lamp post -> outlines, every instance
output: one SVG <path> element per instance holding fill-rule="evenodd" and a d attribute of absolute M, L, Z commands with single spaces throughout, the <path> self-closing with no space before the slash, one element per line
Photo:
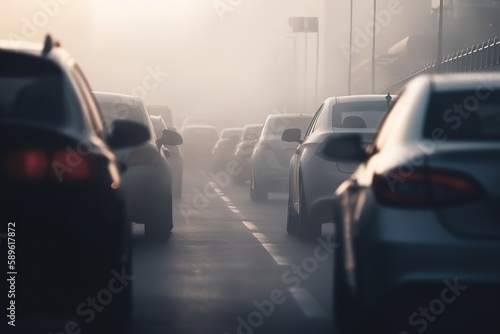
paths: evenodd
<path fill-rule="evenodd" d="M 307 34 L 312 32 L 317 34 L 317 48 L 316 71 L 316 99 L 315 103 L 317 103 L 318 91 L 319 67 L 319 25 L 317 17 L 291 17 L 289 20 L 289 24 L 293 29 L 293 33 L 302 32 L 305 34 L 305 48 L 304 81 L 304 112 L 306 112 L 307 75 L 307 51 L 308 47 L 307 40 Z"/>
<path fill-rule="evenodd" d="M 373 32 L 372 41 L 372 60 L 371 58 L 372 66 L 372 85 L 371 83 L 372 89 L 372 94 L 375 94 L 375 83 L 376 85 L 375 78 L 375 72 L 376 74 L 375 65 L 375 59 L 376 39 L 376 16 L 377 4 L 377 0 L 374 0 L 373 19 L 373 25 L 372 34 Z"/>
<path fill-rule="evenodd" d="M 350 35 L 349 39 L 350 39 L 349 46 L 349 50 L 348 69 L 348 95 L 351 95 L 351 90 L 352 70 L 352 57 L 353 37 L 353 0 L 351 0 L 350 7 Z"/>
<path fill-rule="evenodd" d="M 437 72 L 440 73 L 442 70 L 443 50 L 443 14 L 444 8 L 443 10 L 444 4 L 444 0 L 440 0 L 439 15 L 439 19 L 438 40 L 438 52 L 436 68 L 437 68 Z"/>

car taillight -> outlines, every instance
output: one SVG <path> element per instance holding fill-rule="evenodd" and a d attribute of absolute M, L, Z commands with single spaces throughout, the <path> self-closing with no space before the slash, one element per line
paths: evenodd
<path fill-rule="evenodd" d="M 157 167 L 160 163 L 160 159 L 159 152 L 153 148 L 147 147 L 143 147 L 132 150 L 127 158 L 126 163 L 128 167 L 145 165 L 148 166 L 153 166 Z"/>
<path fill-rule="evenodd" d="M 396 169 L 384 174 L 375 175 L 373 181 L 373 189 L 378 201 L 384 205 L 414 208 L 441 206 L 474 201 L 483 198 L 484 191 L 477 181 L 469 175 L 461 172 L 440 169 L 424 168 L 415 168 L 412 172 L 400 169 Z"/>
<path fill-rule="evenodd" d="M 5 161 L 6 172 L 12 177 L 17 179 L 40 180 L 46 178 L 50 167 L 49 157 L 47 153 L 41 150 L 27 150 L 23 151 L 15 152 L 9 155 Z"/>
<path fill-rule="evenodd" d="M 5 163 L 6 172 L 11 178 L 31 181 L 37 180 L 39 181 L 56 179 L 61 182 L 65 180 L 79 180 L 91 178 L 93 175 L 92 169 L 93 163 L 93 157 L 91 154 L 79 155 L 76 150 L 70 148 L 53 151 L 47 151 L 39 149 L 27 149 L 11 153 L 6 156 Z"/>

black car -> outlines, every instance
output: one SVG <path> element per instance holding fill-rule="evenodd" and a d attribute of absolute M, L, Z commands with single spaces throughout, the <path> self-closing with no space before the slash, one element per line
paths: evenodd
<path fill-rule="evenodd" d="M 0 242 L 1 254 L 5 254 L 5 266 L 9 255 L 9 268 L 2 270 L 0 288 L 4 296 L 1 308 L 5 311 L 9 306 L 9 321 L 14 321 L 18 333 L 55 330 L 60 327 L 46 324 L 53 319 L 74 319 L 77 328 L 107 324 L 112 324 L 115 334 L 125 327 L 132 305 L 130 223 L 126 219 L 125 202 L 122 193 L 119 167 L 111 150 L 140 144 L 148 139 L 149 134 L 143 126 L 127 121 L 115 121 L 110 132 L 104 128 L 102 118 L 83 73 L 66 52 L 48 36 L 44 45 L 23 43 L 18 47 L 9 42 L 0 42 L 0 208 L 1 234 L 8 235 Z M 97 314 L 87 301 L 89 297 L 99 297 L 104 288 L 108 293 L 105 307 Z M 120 293 L 108 292 L 111 281 Z M 60 329 L 68 322 L 63 321 Z"/>

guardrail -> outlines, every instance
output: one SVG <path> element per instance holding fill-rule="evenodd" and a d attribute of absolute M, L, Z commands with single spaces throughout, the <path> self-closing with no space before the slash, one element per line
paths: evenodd
<path fill-rule="evenodd" d="M 417 75 L 431 73 L 462 73 L 482 71 L 500 71 L 500 36 L 478 44 L 464 50 L 458 51 L 447 56 L 442 61 L 440 71 L 437 67 L 437 61 L 429 63 L 417 70 L 409 73 L 382 89 L 379 93 L 386 93 L 388 92 L 395 93 L 401 89 L 408 81 Z"/>

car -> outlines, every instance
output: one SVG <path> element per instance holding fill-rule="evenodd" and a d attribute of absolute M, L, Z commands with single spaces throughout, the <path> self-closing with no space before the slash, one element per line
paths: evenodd
<path fill-rule="evenodd" d="M 183 165 L 184 164 L 183 157 L 181 149 L 179 145 L 172 146 L 168 144 L 166 153 L 168 162 L 172 172 L 172 192 L 174 198 L 181 198 L 182 196 Z M 177 129 L 174 127 L 167 127 L 164 121 L 162 116 L 150 115 L 151 119 L 153 123 L 153 125 L 157 138 L 160 138 L 163 134 L 163 130 L 166 129 L 177 132 Z"/>
<path fill-rule="evenodd" d="M 234 154 L 234 150 L 239 141 L 241 135 L 243 131 L 243 128 L 224 128 L 220 133 L 219 138 L 215 144 L 212 150 L 212 167 L 215 171 L 224 170 L 228 162 L 233 160 Z"/>
<path fill-rule="evenodd" d="M 281 140 L 283 132 L 289 128 L 299 128 L 304 134 L 312 119 L 313 114 L 272 114 L 267 117 L 265 122 L 259 139 L 255 147 L 251 157 L 251 169 L 250 196 L 253 201 L 263 201 L 267 200 L 269 192 L 288 192 L 288 177 L 291 158 L 297 149 L 298 143 L 293 143 L 285 142 Z"/>
<path fill-rule="evenodd" d="M 170 128 L 175 128 L 173 117 L 171 109 L 167 106 L 161 105 L 147 105 L 146 107 L 150 115 L 157 115 L 162 116 L 164 122 L 167 127 L 167 128 L 172 129 Z"/>
<path fill-rule="evenodd" d="M 369 332 L 390 332 L 381 330 L 387 326 L 393 332 L 497 332 L 499 324 L 497 295 L 500 291 L 500 263 L 495 255 L 500 253 L 500 227 L 499 223 L 500 187 L 500 75 L 491 73 L 445 75 L 421 75 L 411 80 L 404 88 L 383 122 L 373 143 L 366 150 L 360 134 L 350 134 L 332 139 L 325 144 L 324 151 L 332 160 L 359 164 L 352 177 L 337 188 L 333 207 L 335 230 L 335 243 L 339 245 L 334 256 L 334 320 L 349 333 L 358 333 L 367 328 Z"/>
<path fill-rule="evenodd" d="M 184 152 L 185 161 L 191 162 L 191 166 L 196 165 L 196 166 L 209 164 L 211 160 L 211 156 L 213 148 L 218 139 L 218 133 L 215 127 L 210 125 L 187 125 L 181 132 L 181 134 L 184 139 L 183 154 Z"/>
<path fill-rule="evenodd" d="M 118 150 L 116 153 L 122 164 L 126 166 L 126 170 L 123 174 L 123 187 L 127 204 L 130 221 L 145 225 L 145 236 L 152 240 L 163 240 L 168 237 L 173 227 L 172 186 L 172 172 L 165 154 L 166 148 L 162 150 L 162 145 L 182 145 L 182 137 L 176 132 L 166 129 L 162 130 L 162 138 L 157 138 L 152 122 L 142 99 L 136 96 L 104 92 L 94 92 L 95 97 L 104 116 L 106 124 L 112 124 L 114 120 L 124 119 L 132 121 L 142 125 L 148 129 L 150 140 L 139 146 L 129 149 Z"/>
<path fill-rule="evenodd" d="M 251 175 L 250 160 L 251 156 L 258 138 L 259 138 L 262 130 L 263 124 L 250 124 L 244 126 L 242 135 L 234 151 L 234 160 L 236 161 L 239 168 L 237 169 L 238 173 L 235 173 L 232 177 L 233 182 L 236 184 L 242 184 L 249 180 Z"/>
<path fill-rule="evenodd" d="M 124 280 L 121 293 L 113 297 L 117 301 L 95 316 L 95 321 L 87 325 L 85 312 L 89 311 L 86 305 L 75 313 L 75 307 L 90 296 L 95 296 L 117 275 L 132 275 L 131 244 L 131 224 L 126 218 L 126 206 L 119 164 L 113 150 L 141 144 L 149 139 L 149 134 L 144 126 L 125 120 L 115 120 L 109 130 L 104 126 L 103 119 L 84 74 L 69 54 L 48 34 L 44 44 L 25 42 L 0 41 L 0 136 L 2 140 L 0 151 L 0 177 L 2 186 L 0 192 L 1 220 L 9 239 L 9 248 L 6 238 L 0 245 L 3 254 L 9 254 L 10 272 L 14 272 L 15 291 L 10 298 L 15 303 L 13 319 L 19 332 L 45 331 L 52 320 L 77 317 L 79 329 L 107 324 L 118 333 L 125 329 L 132 307 L 132 282 Z M 0 287 L 7 293 L 6 278 L 2 273 Z"/>
<path fill-rule="evenodd" d="M 298 234 L 302 238 L 315 238 L 321 234 L 322 223 L 332 223 L 332 213 L 331 208 L 334 195 L 332 190 L 336 188 L 351 175 L 357 165 L 329 160 L 326 156 L 319 154 L 320 148 L 324 141 L 339 134 L 358 133 L 362 135 L 363 141 L 367 144 L 371 142 L 393 99 L 390 95 L 366 95 L 331 97 L 325 100 L 319 108 L 305 134 L 299 129 L 286 129 L 281 137 L 283 141 L 300 143 L 299 147 L 291 158 L 289 178 L 289 192 L 287 216 L 287 232 L 291 234 Z"/>

